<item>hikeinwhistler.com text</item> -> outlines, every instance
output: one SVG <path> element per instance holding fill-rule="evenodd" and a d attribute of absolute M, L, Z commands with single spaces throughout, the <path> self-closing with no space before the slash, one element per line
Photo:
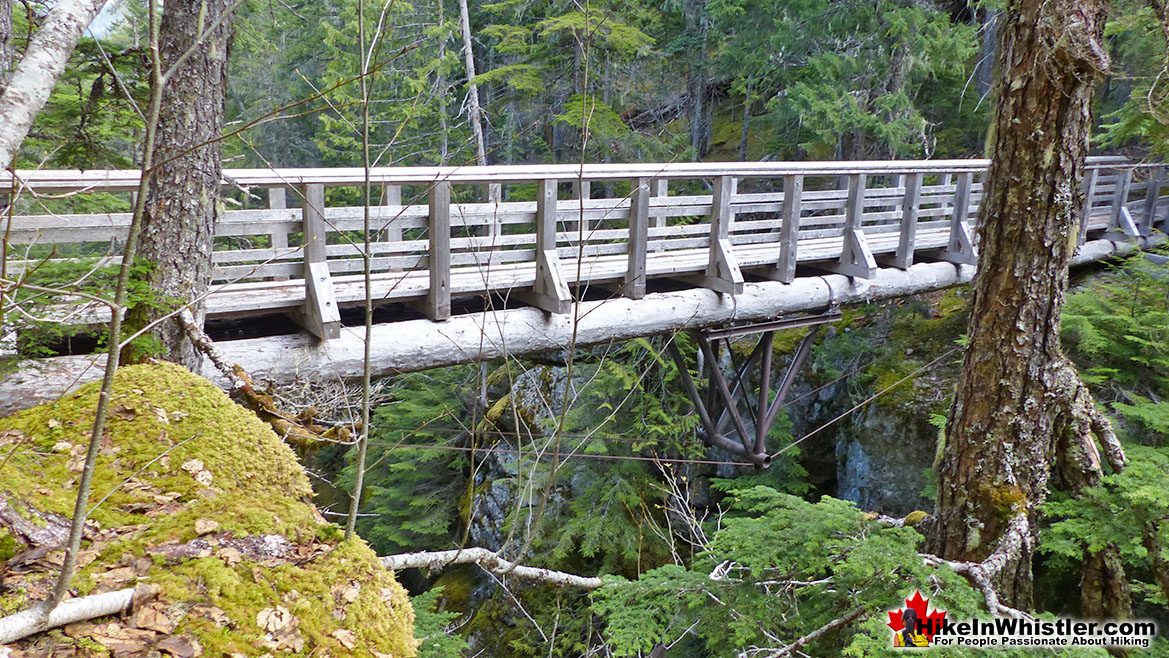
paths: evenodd
<path fill-rule="evenodd" d="M 1015 648 L 1020 647 L 1043 648 L 1072 647 L 1119 647 L 1148 648 L 1158 633 L 1156 622 L 1143 620 L 1105 621 L 1079 620 L 1067 618 L 1044 620 L 1016 618 L 997 618 L 988 620 L 938 621 L 932 644 L 939 647 L 952 646 L 983 648 Z"/>

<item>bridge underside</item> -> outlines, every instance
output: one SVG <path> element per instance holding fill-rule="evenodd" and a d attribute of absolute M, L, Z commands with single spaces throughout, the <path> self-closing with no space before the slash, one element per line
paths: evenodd
<path fill-rule="evenodd" d="M 491 359 L 590 346 L 677 331 L 768 320 L 801 313 L 818 313 L 833 308 L 935 291 L 972 281 L 975 267 L 944 262 L 917 263 L 905 269 L 879 268 L 869 280 L 837 274 L 799 277 L 789 284 L 770 281 L 748 281 L 737 296 L 700 288 L 648 293 L 640 299 L 621 297 L 575 303 L 567 314 L 555 314 L 531 307 L 491 309 L 453 317 L 441 323 L 422 318 L 374 325 L 371 371 L 379 376 Z M 363 327 L 342 327 L 337 338 L 323 341 L 305 332 L 281 336 L 220 341 L 216 345 L 228 360 L 238 363 L 255 376 L 287 381 L 302 378 L 359 378 L 363 368 Z M 0 414 L 54 399 L 78 385 L 100 378 L 104 357 L 96 354 L 26 360 L 0 382 Z M 1088 240 L 1080 248 L 1072 263 L 1078 266 L 1165 243 L 1164 235 L 1117 242 L 1105 239 Z M 208 364 L 204 374 L 224 386 L 226 382 Z"/>

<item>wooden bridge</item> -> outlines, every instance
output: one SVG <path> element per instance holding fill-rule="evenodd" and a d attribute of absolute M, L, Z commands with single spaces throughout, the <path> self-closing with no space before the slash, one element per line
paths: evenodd
<path fill-rule="evenodd" d="M 377 205 L 370 207 L 373 302 L 409 306 L 425 315 L 393 314 L 375 330 L 375 372 L 418 369 L 488 357 L 744 320 L 762 320 L 837 304 L 935 289 L 970 280 L 977 255 L 972 236 L 988 160 L 724 163 L 389 168 L 371 170 Z M 226 342 L 225 351 L 248 367 L 277 374 L 326 366 L 348 376 L 357 373 L 360 333 L 343 327 L 344 309 L 364 304 L 363 172 L 358 169 L 224 170 L 224 196 L 229 205 L 216 229 L 213 289 L 206 301 L 208 320 L 291 314 L 310 333 Z M 127 203 L 139 180 L 137 171 L 37 171 L 15 173 L 16 211 L 7 232 L 8 276 L 39 263 L 88 256 L 114 263 L 131 217 L 127 212 L 54 213 L 47 210 L 88 197 L 87 205 Z M 1093 158 L 1086 170 L 1078 262 L 1139 248 L 1169 225 L 1169 204 L 1162 203 L 1166 166 L 1130 163 L 1120 158 Z"/>

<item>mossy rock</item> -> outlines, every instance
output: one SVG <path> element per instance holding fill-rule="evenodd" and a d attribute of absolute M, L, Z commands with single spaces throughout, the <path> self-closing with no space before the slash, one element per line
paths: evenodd
<path fill-rule="evenodd" d="M 198 647 L 202 656 L 342 656 L 414 656 L 413 612 L 406 593 L 362 540 L 341 541 L 341 532 L 314 509 L 310 484 L 294 453 L 265 424 L 206 380 L 174 365 L 129 366 L 118 371 L 91 497 L 91 523 L 81 555 L 83 566 L 72 583 L 78 595 L 138 586 L 158 592 L 150 607 L 164 617 L 162 623 L 142 624 L 143 615 L 79 625 L 28 639 L 20 646 L 31 655 L 106 655 L 102 637 L 127 633 L 150 646 L 177 637 Z M 94 383 L 56 401 L 0 420 L 0 500 L 35 525 L 52 526 L 70 514 L 99 391 Z M 0 550 L 21 568 L 0 571 L 0 613 L 15 611 L 44 595 L 54 576 L 60 550 L 30 562 L 25 540 L 0 526 Z"/>

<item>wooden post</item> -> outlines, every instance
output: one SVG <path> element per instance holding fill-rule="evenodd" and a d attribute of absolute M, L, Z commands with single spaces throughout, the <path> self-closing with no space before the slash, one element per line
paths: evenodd
<path fill-rule="evenodd" d="M 1142 236 L 1149 237 L 1156 223 L 1156 219 L 1161 185 L 1160 175 L 1160 171 L 1156 170 L 1151 170 L 1149 179 L 1146 186 L 1146 195 L 1141 230 Z"/>
<path fill-rule="evenodd" d="M 668 179 L 654 178 L 651 182 L 650 198 L 663 198 L 668 196 Z M 663 229 L 667 226 L 668 220 L 666 211 L 663 207 L 654 218 L 654 227 L 658 229 Z M 664 249 L 664 245 L 659 245 L 652 248 L 652 251 L 656 252 Z"/>
<path fill-rule="evenodd" d="M 898 249 L 894 257 L 890 260 L 890 264 L 901 269 L 908 269 L 914 262 L 916 230 L 919 215 L 922 174 L 914 172 L 903 177 L 905 192 L 900 204 L 901 214 Z"/>
<path fill-rule="evenodd" d="M 429 195 L 429 264 L 430 284 L 424 311 L 431 320 L 438 321 L 449 319 L 451 314 L 450 287 L 451 268 L 450 183 L 445 181 L 436 181 L 431 188 Z"/>
<path fill-rule="evenodd" d="M 1099 175 L 1099 170 L 1094 168 L 1087 169 L 1083 184 L 1084 200 L 1080 214 L 1080 223 L 1078 239 L 1078 244 L 1082 245 L 1086 241 L 1097 182 Z"/>
<path fill-rule="evenodd" d="M 1105 238 L 1114 241 L 1123 241 L 1140 236 L 1140 231 L 1135 224 L 1127 205 L 1132 173 L 1131 169 L 1126 168 L 1119 170 L 1111 209 L 1109 227 L 1105 234 Z"/>
<path fill-rule="evenodd" d="M 866 183 L 866 174 L 850 174 L 845 219 L 842 235 L 842 252 L 839 263 L 823 266 L 827 270 L 854 277 L 871 278 L 876 274 L 877 264 L 864 236 L 862 222 Z"/>
<path fill-rule="evenodd" d="M 276 187 L 267 189 L 269 208 L 275 210 L 286 209 L 286 190 L 282 187 Z M 288 234 L 286 229 L 280 228 L 270 232 L 270 241 L 272 249 L 280 253 L 288 252 Z M 273 276 L 273 280 L 286 281 L 291 277 L 286 275 Z"/>
<path fill-rule="evenodd" d="M 721 176 L 714 179 L 711 214 L 710 216 L 711 228 L 708 265 L 704 275 L 696 279 L 698 284 L 725 294 L 739 294 L 743 291 L 744 280 L 734 255 L 729 231 L 734 215 L 731 205 L 735 186 L 735 178 L 731 176 Z"/>
<path fill-rule="evenodd" d="M 401 210 L 401 200 L 402 190 L 400 185 L 385 185 L 383 188 L 383 201 L 382 205 L 393 210 L 389 211 L 389 216 L 383 224 L 385 228 L 383 239 L 388 242 L 398 242 L 402 241 L 402 230 L 400 226 L 400 222 L 396 216 Z"/>
<path fill-rule="evenodd" d="M 949 238 L 947 246 L 939 255 L 940 259 L 959 264 L 977 265 L 977 257 L 966 220 L 969 213 L 971 192 L 974 174 L 970 171 L 958 174 L 956 189 L 953 199 Z"/>
<path fill-rule="evenodd" d="M 577 230 L 584 235 L 586 241 L 591 230 L 589 223 L 584 219 L 582 208 L 587 207 L 587 201 L 591 199 L 591 188 L 590 181 L 586 180 L 576 179 L 571 182 L 573 198 L 578 201 L 574 206 L 574 212 L 580 212 L 582 214 L 577 217 L 578 221 Z"/>
<path fill-rule="evenodd" d="M 324 213 L 325 201 L 323 184 L 316 183 L 303 186 L 304 205 L 302 212 L 304 275 L 306 292 L 302 315 L 302 323 L 309 332 L 324 340 L 338 338 L 340 334 L 340 318 L 327 261 L 327 227 Z"/>
<path fill-rule="evenodd" d="M 627 248 L 628 256 L 628 265 L 623 288 L 623 295 L 637 300 L 644 297 L 646 289 L 646 252 L 648 237 L 649 192 L 649 178 L 640 177 L 631 180 L 631 204 L 629 214 L 629 232 Z"/>
<path fill-rule="evenodd" d="M 775 273 L 778 280 L 785 283 L 790 283 L 794 280 L 797 263 L 797 252 L 799 228 L 804 180 L 803 175 L 792 175 L 784 178 L 783 185 L 782 220 L 780 232 L 780 253 Z"/>
<path fill-rule="evenodd" d="M 536 243 L 535 247 L 536 269 L 535 283 L 532 292 L 517 292 L 520 299 L 532 305 L 552 313 L 566 313 L 570 310 L 572 300 L 567 283 L 563 275 L 556 246 L 557 202 L 557 180 L 544 179 L 537 183 Z"/>

